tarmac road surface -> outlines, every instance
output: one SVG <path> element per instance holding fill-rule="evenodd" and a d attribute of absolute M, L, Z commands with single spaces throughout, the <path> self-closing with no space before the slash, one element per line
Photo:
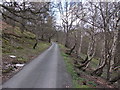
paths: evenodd
<path fill-rule="evenodd" d="M 35 59 L 33 60 L 28 64 L 19 72 L 10 79 L 3 84 L 2 87 L 5 88 L 61 88 L 72 87 L 71 76 L 67 73 L 65 64 L 63 59 L 61 55 L 60 56 L 60 51 L 58 45 L 59 44 L 57 44 L 53 42 L 50 48 L 45 51 Z"/>

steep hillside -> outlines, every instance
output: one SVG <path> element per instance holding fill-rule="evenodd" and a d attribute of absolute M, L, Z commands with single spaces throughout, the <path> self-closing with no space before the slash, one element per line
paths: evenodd
<path fill-rule="evenodd" d="M 36 48 L 37 49 L 33 49 L 33 47 L 35 43 L 35 35 L 33 33 L 26 31 L 23 32 L 25 33 L 21 33 L 21 31 L 18 27 L 14 27 L 14 28 L 11 26 L 3 22 L 2 23 L 2 60 L 3 64 L 2 68 L 3 80 L 4 81 L 10 78 L 10 77 L 21 69 L 22 69 L 23 66 L 31 60 L 33 59 L 42 52 L 50 46 L 50 44 L 46 42 L 40 41 L 39 42 Z"/>

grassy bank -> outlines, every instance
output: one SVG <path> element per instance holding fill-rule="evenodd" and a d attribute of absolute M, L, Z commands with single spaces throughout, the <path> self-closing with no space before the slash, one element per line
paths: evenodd
<path fill-rule="evenodd" d="M 80 60 L 79 58 L 76 58 L 76 56 L 72 55 L 71 56 L 67 54 L 66 55 L 66 50 L 69 50 L 63 46 L 64 45 L 59 44 L 60 50 L 61 48 L 61 53 L 64 58 L 64 60 L 66 64 L 67 70 L 70 74 L 72 76 L 73 88 L 84 88 L 92 90 L 95 90 L 95 88 L 112 88 L 116 87 L 113 85 L 109 85 L 109 82 L 104 79 L 105 78 L 95 76 L 91 76 L 91 72 L 97 67 L 98 60 L 97 58 L 93 58 L 93 59 L 90 64 L 89 69 L 88 69 L 85 71 L 82 70 L 77 68 L 76 66 L 75 68 L 75 61 L 77 60 L 81 61 L 83 59 L 85 59 L 86 55 L 82 54 L 80 55 L 82 59 Z M 106 73 L 104 73 L 103 76 L 105 76 L 104 74 Z"/>
<path fill-rule="evenodd" d="M 72 57 L 66 54 L 65 52 L 67 48 L 66 49 L 63 45 L 59 44 L 61 51 L 61 53 L 64 58 L 64 60 L 66 64 L 67 70 L 70 74 L 72 77 L 73 88 L 91 88 L 96 87 L 96 84 L 92 81 L 86 79 L 88 78 L 84 77 L 83 77 L 85 73 L 86 72 L 80 71 L 78 71 L 82 74 L 80 75 L 78 75 L 78 74 L 75 67 L 74 66 L 74 57 Z M 83 57 L 85 56 L 83 55 L 82 55 Z"/>
<path fill-rule="evenodd" d="M 15 58 L 19 61 L 23 61 L 26 62 L 32 58 L 33 57 L 37 55 L 41 52 L 43 51 L 51 45 L 49 43 L 40 41 L 37 46 L 36 49 L 33 49 L 33 47 L 35 43 L 35 35 L 32 33 L 25 31 L 22 35 L 21 32 L 19 29 L 20 28 L 15 28 L 14 33 L 9 33 L 8 32 L 8 31 L 3 33 L 4 35 L 3 34 L 2 45 L 2 52 L 3 58 L 6 56 L 13 55 L 17 57 Z M 10 32 L 10 29 L 9 31 Z"/>
<path fill-rule="evenodd" d="M 80 78 L 77 74 L 77 72 L 75 70 L 73 62 L 73 58 L 66 54 L 65 53 L 66 48 L 62 45 L 59 45 L 61 50 L 61 53 L 63 57 L 66 64 L 67 70 L 70 74 L 72 77 L 73 88 L 89 88 L 89 86 L 85 85 L 81 85 L 80 82 L 84 81 L 84 78 Z"/>
<path fill-rule="evenodd" d="M 5 27 L 7 28 L 3 30 L 2 35 L 2 59 L 3 65 L 2 67 L 3 81 L 9 78 L 12 74 L 12 73 L 16 72 L 20 70 L 19 67 L 15 67 L 15 64 L 25 64 L 31 60 L 32 60 L 45 50 L 51 45 L 51 44 L 47 42 L 39 41 L 38 45 L 37 45 L 36 49 L 33 49 L 33 47 L 36 41 L 35 40 L 35 35 L 33 33 L 26 31 L 25 30 L 22 34 L 21 31 L 18 27 L 15 27 L 14 29 L 11 27 Z M 9 56 L 15 56 L 14 58 Z"/>

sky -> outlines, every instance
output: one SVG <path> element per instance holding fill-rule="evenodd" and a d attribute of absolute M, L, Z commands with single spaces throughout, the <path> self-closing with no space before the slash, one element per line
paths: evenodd
<path fill-rule="evenodd" d="M 60 15 L 58 8 L 56 14 L 56 19 L 57 25 L 61 25 L 62 21 Z M 67 1 L 69 2 L 73 1 L 75 0 L 65 0 L 61 0 L 62 2 L 63 7 L 64 7 L 64 3 Z M 81 2 L 82 1 L 84 4 L 85 0 L 76 0 L 74 1 L 77 1 Z M 76 25 L 75 21 L 73 24 Z M 57 4 L 57 1 L 56 2 Z M 64 13 L 65 13 L 65 12 L 64 11 Z"/>

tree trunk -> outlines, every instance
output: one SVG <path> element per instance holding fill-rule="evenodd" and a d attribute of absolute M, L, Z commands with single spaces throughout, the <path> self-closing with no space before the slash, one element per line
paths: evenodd
<path fill-rule="evenodd" d="M 85 71 L 86 71 L 86 70 L 89 66 L 90 62 L 92 59 L 86 64 L 86 65 L 84 69 L 82 70 Z"/>
<path fill-rule="evenodd" d="M 65 46 L 66 47 L 68 48 L 68 31 L 66 34 Z"/>
<path fill-rule="evenodd" d="M 110 55 L 109 48 L 110 50 L 109 43 L 109 30 L 108 21 L 106 20 L 107 23 L 105 23 L 104 28 L 104 35 L 105 45 L 104 43 L 105 47 L 104 45 L 105 49 L 105 57 L 104 58 L 106 62 L 107 66 L 107 80 L 111 79 L 110 78 L 110 61 L 111 61 L 109 57 L 110 57 Z"/>
<path fill-rule="evenodd" d="M 119 29 L 118 34 L 117 43 L 115 56 L 114 61 L 114 67 L 116 67 L 120 65 L 120 31 Z"/>
<path fill-rule="evenodd" d="M 88 51 L 86 59 L 82 62 L 84 64 L 82 65 L 81 66 L 81 67 L 85 67 L 84 70 L 86 70 L 93 58 L 95 54 L 96 48 L 96 40 L 94 36 L 93 36 L 90 41 L 88 49 Z"/>
<path fill-rule="evenodd" d="M 110 72 L 111 62 L 111 58 L 112 60 L 111 56 L 109 56 L 108 60 L 107 69 L 108 67 L 107 72 L 107 80 L 111 79 L 110 78 Z"/>
<path fill-rule="evenodd" d="M 91 73 L 91 75 L 94 75 L 101 76 L 103 72 L 103 69 L 107 63 L 107 61 L 104 61 L 102 65 L 101 66 Z"/>
<path fill-rule="evenodd" d="M 88 54 L 84 61 L 80 62 L 82 63 L 86 63 L 84 62 L 88 61 Z"/>
<path fill-rule="evenodd" d="M 79 56 L 81 52 L 82 46 L 83 37 L 84 36 L 80 35 L 80 40 L 79 47 L 77 49 L 77 55 Z"/>
<path fill-rule="evenodd" d="M 51 37 L 49 37 L 49 43 L 51 43 Z"/>
<path fill-rule="evenodd" d="M 44 40 L 44 34 L 41 35 L 41 40 Z"/>
<path fill-rule="evenodd" d="M 114 36 L 113 43 L 111 49 L 111 63 L 110 72 L 112 72 L 114 65 L 114 61 L 116 48 L 117 40 L 118 35 L 118 31 L 116 31 L 118 30 L 114 31 Z"/>
<path fill-rule="evenodd" d="M 74 46 L 73 46 L 68 54 L 71 55 L 76 46 L 76 42 Z"/>
<path fill-rule="evenodd" d="M 36 43 L 34 44 L 33 49 L 35 49 L 37 47 L 38 41 L 36 38 Z"/>
<path fill-rule="evenodd" d="M 97 69 L 102 63 L 102 59 L 101 58 L 97 59 L 99 60 L 99 62 L 97 66 Z"/>
<path fill-rule="evenodd" d="M 84 67 L 87 67 L 85 66 L 89 64 L 88 63 L 93 59 L 91 58 L 84 63 L 84 64 L 78 66 L 76 66 L 80 69 Z"/>

